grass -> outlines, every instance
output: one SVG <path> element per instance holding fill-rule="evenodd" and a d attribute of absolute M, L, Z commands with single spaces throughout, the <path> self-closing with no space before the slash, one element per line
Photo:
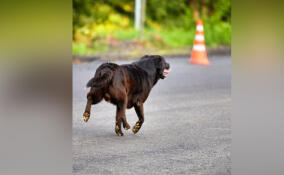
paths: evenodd
<path fill-rule="evenodd" d="M 139 38 L 139 32 L 133 29 L 129 29 L 127 30 L 119 30 L 115 31 L 113 35 L 115 35 L 113 36 L 119 40 L 123 40 L 122 41 L 124 40 L 135 39 Z"/>
<path fill-rule="evenodd" d="M 156 30 L 152 28 L 146 28 L 143 33 L 143 37 L 139 40 L 139 32 L 132 28 L 125 30 L 117 30 L 112 33 L 105 33 L 104 36 L 110 36 L 114 38 L 118 41 L 118 45 L 115 51 L 119 51 L 121 44 L 120 42 L 127 40 L 137 40 L 141 41 L 144 49 L 148 49 L 157 50 L 163 53 L 171 52 L 171 50 L 180 50 L 177 48 L 191 47 L 193 43 L 195 35 L 195 27 L 190 29 L 178 29 L 165 30 Z M 217 47 L 220 45 L 231 45 L 231 25 L 227 23 L 222 23 L 211 25 L 210 24 L 204 25 L 206 46 L 213 47 Z M 94 39 L 92 44 L 90 44 L 73 42 L 73 47 L 72 51 L 74 55 L 87 55 L 101 53 L 105 53 L 114 50 L 110 50 L 108 43 L 104 42 L 105 37 L 99 37 L 101 38 Z M 128 51 L 122 46 L 121 51 L 123 52 Z M 130 51 L 134 54 L 140 52 L 135 50 Z"/>
<path fill-rule="evenodd" d="M 171 30 L 163 31 L 161 32 L 161 36 L 164 40 L 167 45 L 171 47 L 179 47 L 188 46 L 192 45 L 192 44 L 194 40 L 194 30 L 174 29 L 176 30 Z"/>
<path fill-rule="evenodd" d="M 72 45 L 72 54 L 75 55 L 89 55 L 93 54 L 102 53 L 108 52 L 109 48 L 107 47 L 109 46 L 103 43 L 95 42 L 94 41 L 93 47 L 87 47 L 87 44 L 83 43 L 77 43 L 73 42 Z"/>

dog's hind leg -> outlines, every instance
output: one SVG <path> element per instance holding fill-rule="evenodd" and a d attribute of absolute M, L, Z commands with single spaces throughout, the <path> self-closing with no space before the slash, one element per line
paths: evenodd
<path fill-rule="evenodd" d="M 123 126 L 125 130 L 126 130 L 130 129 L 130 125 L 128 123 L 126 119 L 126 115 L 124 114 L 122 117 Z"/>
<path fill-rule="evenodd" d="M 83 115 L 83 120 L 86 122 L 89 120 L 90 116 L 91 105 L 93 102 L 92 98 L 89 96 L 87 98 L 87 102 L 84 114 Z"/>
<path fill-rule="evenodd" d="M 87 95 L 87 102 L 84 114 L 83 115 L 83 119 L 86 123 L 89 120 L 90 116 L 91 106 L 92 104 L 96 104 L 100 102 L 103 98 L 102 91 L 101 89 L 91 89 L 91 90 Z"/>
<path fill-rule="evenodd" d="M 128 100 L 127 102 L 127 96 L 126 99 L 124 101 L 124 106 L 122 118 L 123 128 L 126 130 L 130 129 L 130 127 L 126 119 L 126 110 L 127 104 Z"/>
<path fill-rule="evenodd" d="M 139 131 L 142 126 L 142 125 L 144 122 L 144 114 L 143 103 L 138 103 L 134 105 L 135 110 L 139 120 L 137 121 L 135 125 L 134 125 L 132 130 L 135 135 L 138 131 Z"/>
<path fill-rule="evenodd" d="M 121 123 L 123 123 L 123 126 L 126 130 L 130 128 L 129 124 L 127 123 L 125 115 L 126 111 L 127 101 L 124 100 L 122 101 L 117 104 L 116 119 L 115 131 L 118 136 L 123 136 L 123 134 L 121 128 Z"/>
<path fill-rule="evenodd" d="M 116 116 L 115 131 L 118 136 L 123 136 L 122 130 L 121 129 L 121 125 L 123 112 L 124 104 L 122 103 L 118 103 L 120 104 L 117 104 Z"/>

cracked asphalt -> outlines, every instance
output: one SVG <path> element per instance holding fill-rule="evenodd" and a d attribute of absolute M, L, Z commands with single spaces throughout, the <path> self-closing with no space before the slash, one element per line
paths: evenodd
<path fill-rule="evenodd" d="M 73 136 L 72 140 L 73 148 L 73 174 L 77 175 L 94 174 L 104 174 L 108 175 L 113 174 L 129 175 L 142 174 L 153 175 L 164 174 L 202 174 L 214 175 L 231 174 L 231 56 L 213 56 L 209 58 L 212 66 L 206 66 L 190 65 L 187 58 L 165 58 L 169 62 L 172 70 L 165 80 L 160 80 L 152 90 L 147 100 L 144 105 L 145 121 L 142 127 L 138 133 L 134 135 L 131 130 L 124 131 L 124 137 L 119 137 L 114 133 L 116 107 L 104 101 L 99 104 L 92 107 L 90 120 L 86 123 L 83 121 L 82 116 L 86 103 L 86 95 L 89 89 L 85 87 L 86 83 L 94 74 L 97 67 L 105 61 L 99 60 L 89 63 L 73 64 Z M 126 116 L 129 124 L 133 126 L 138 119 L 133 108 L 126 111 Z M 133 61 L 115 61 L 115 63 L 122 64 L 129 63 Z"/>

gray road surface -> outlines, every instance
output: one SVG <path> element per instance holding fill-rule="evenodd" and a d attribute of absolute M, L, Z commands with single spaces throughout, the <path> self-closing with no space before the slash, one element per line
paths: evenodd
<path fill-rule="evenodd" d="M 117 137 L 114 131 L 115 119 L 115 106 L 104 101 L 97 105 L 92 107 L 91 117 L 87 124 L 83 122 L 82 117 L 86 103 L 86 95 L 88 90 L 85 86 L 87 81 L 91 78 L 102 61 L 96 61 L 91 63 L 77 64 L 73 65 L 73 173 L 77 175 L 94 174 L 117 174 L 126 175 L 145 174 L 149 175 L 162 174 L 207 174 L 214 175 L 231 174 L 231 89 L 231 60 L 229 56 L 218 56 L 210 58 L 212 65 L 207 67 L 192 65 L 188 64 L 188 58 L 165 58 L 170 63 L 172 71 L 165 80 L 160 80 L 152 90 L 149 97 L 144 106 L 145 114 L 145 121 L 140 131 L 135 136 L 131 130 L 123 131 L 125 135 L 122 137 Z M 138 119 L 133 108 L 126 112 L 128 122 L 132 127 Z M 121 64 L 128 63 L 131 61 L 117 61 L 116 63 Z"/>

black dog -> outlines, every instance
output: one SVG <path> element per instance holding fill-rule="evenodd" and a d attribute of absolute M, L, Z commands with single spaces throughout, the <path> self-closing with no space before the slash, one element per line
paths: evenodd
<path fill-rule="evenodd" d="M 169 65 L 162 56 L 154 55 L 150 56 L 146 55 L 139 60 L 131 64 L 119 65 L 112 63 L 105 63 L 100 66 L 96 71 L 95 76 L 87 83 L 87 87 L 91 87 L 90 91 L 87 95 L 87 99 L 88 99 L 85 111 L 83 115 L 84 122 L 87 122 L 90 116 L 90 109 L 92 104 L 96 104 L 100 102 L 103 98 L 107 101 L 117 106 L 115 131 L 118 136 L 123 136 L 121 129 L 121 121 L 123 124 L 123 126 L 127 131 L 130 127 L 127 122 L 125 114 L 126 108 L 131 108 L 134 106 L 136 112 L 139 119 L 134 126 L 132 130 L 134 134 L 138 132 L 142 125 L 144 121 L 143 103 L 145 102 L 151 90 L 160 78 L 164 79 L 169 72 Z"/>

